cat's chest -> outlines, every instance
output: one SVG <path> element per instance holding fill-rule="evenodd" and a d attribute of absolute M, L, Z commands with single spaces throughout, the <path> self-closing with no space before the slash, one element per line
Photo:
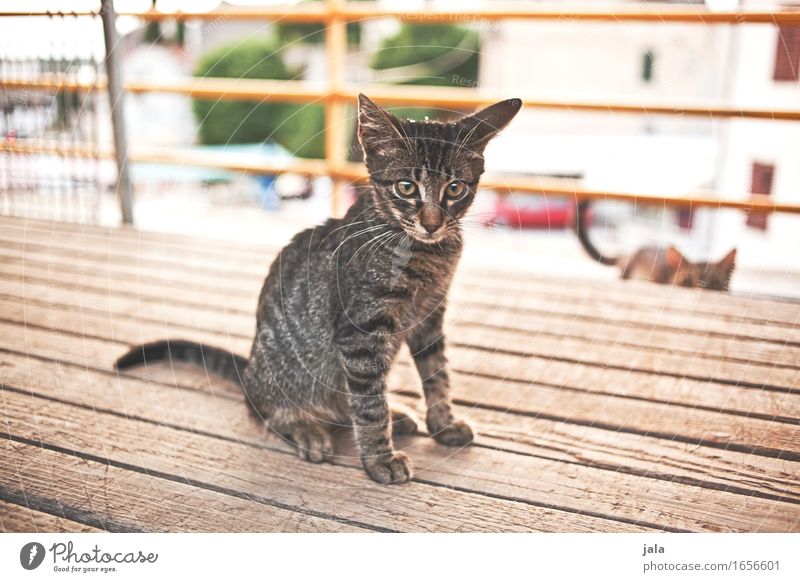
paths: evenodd
<path fill-rule="evenodd" d="M 437 309 L 446 299 L 455 268 L 455 260 L 447 260 L 441 257 L 421 255 L 414 255 L 403 270 L 403 279 L 402 284 L 410 291 L 409 316 L 416 318 L 424 317 Z"/>

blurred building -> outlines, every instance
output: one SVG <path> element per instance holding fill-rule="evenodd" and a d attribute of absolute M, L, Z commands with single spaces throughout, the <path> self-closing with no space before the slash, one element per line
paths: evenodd
<path fill-rule="evenodd" d="M 800 83 L 796 80 L 800 59 L 800 28 L 779 28 L 762 25 L 727 25 L 619 23 L 509 21 L 489 26 L 483 41 L 480 80 L 454 80 L 454 84 L 484 87 L 505 94 L 557 100 L 663 102 L 718 102 L 744 106 L 795 108 L 800 101 Z M 497 170 L 582 177 L 585 187 L 680 196 L 700 189 L 712 189 L 727 198 L 743 199 L 751 191 L 766 193 L 781 201 L 800 201 L 800 126 L 794 122 L 743 120 L 710 120 L 697 117 L 651 116 L 526 109 L 487 154 L 489 167 Z M 800 225 L 796 216 L 746 217 L 740 212 L 700 212 L 694 214 L 687 252 L 699 256 L 714 256 L 739 243 L 742 260 L 773 261 L 774 266 L 798 266 L 795 249 L 800 247 Z"/>

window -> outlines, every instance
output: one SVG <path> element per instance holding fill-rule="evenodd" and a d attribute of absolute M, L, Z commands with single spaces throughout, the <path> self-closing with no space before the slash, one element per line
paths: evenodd
<path fill-rule="evenodd" d="M 800 77 L 800 26 L 780 26 L 777 42 L 775 65 L 773 78 L 777 81 L 797 81 Z"/>
<path fill-rule="evenodd" d="M 754 194 L 769 195 L 772 193 L 773 180 L 775 169 L 775 165 L 754 162 L 752 165 L 751 184 L 750 192 Z M 766 230 L 767 226 L 768 213 L 750 212 L 747 218 L 747 225 L 761 230 Z"/>
<path fill-rule="evenodd" d="M 642 68 L 642 80 L 647 83 L 651 82 L 653 78 L 655 55 L 651 50 L 647 50 L 643 55 Z"/>

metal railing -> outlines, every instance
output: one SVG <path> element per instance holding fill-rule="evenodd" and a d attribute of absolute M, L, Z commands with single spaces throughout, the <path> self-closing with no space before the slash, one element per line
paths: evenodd
<path fill-rule="evenodd" d="M 378 85 L 353 87 L 345 84 L 343 71 L 347 47 L 346 23 L 385 16 L 426 24 L 517 19 L 532 20 L 591 21 L 708 24 L 740 24 L 747 23 L 800 25 L 800 7 L 766 11 L 745 9 L 716 12 L 694 5 L 627 5 L 576 8 L 557 4 L 494 3 L 488 8 L 457 11 L 431 9 L 422 11 L 389 9 L 370 3 L 350 3 L 339 0 L 326 1 L 298 6 L 232 10 L 215 10 L 201 13 L 123 12 L 119 15 L 134 16 L 147 20 L 260 20 L 325 24 L 325 46 L 328 76 L 326 84 L 311 85 L 305 82 L 243 79 L 195 78 L 165 82 L 130 80 L 123 87 L 129 93 L 161 92 L 224 100 L 276 101 L 325 104 L 325 160 L 296 159 L 290 163 L 237 164 L 212 155 L 186 151 L 157 149 L 135 150 L 128 154 L 128 161 L 149 161 L 215 167 L 253 173 L 272 173 L 287 171 L 310 175 L 329 175 L 334 181 L 333 208 L 338 211 L 341 190 L 345 183 L 365 178 L 363 166 L 345 162 L 344 108 L 361 91 L 380 102 L 393 105 L 460 108 L 481 106 L 503 98 L 481 89 Z M 503 191 L 521 191 L 584 198 L 596 198 L 660 204 L 665 206 L 733 208 L 749 211 L 800 213 L 800 203 L 775 203 L 765 196 L 751 194 L 747 200 L 724 199 L 714 192 L 697 192 L 687 198 L 583 189 L 573 181 L 533 177 L 487 176 L 481 184 Z M 643 102 L 634 100 L 596 101 L 546 100 L 522 97 L 525 108 L 632 114 L 694 116 L 710 118 L 751 119 L 791 122 L 800 121 L 800 109 L 745 108 L 716 103 Z M 47 90 L 82 93 L 105 89 L 103 81 L 87 84 L 64 76 L 43 75 L 33 78 L 0 78 L 0 86 L 8 89 Z M 80 156 L 98 152 L 79 145 L 63 146 L 38 142 L 18 142 L 1 144 L 0 150 Z M 0 17 L 21 16 L 21 13 L 0 12 Z M 92 12 L 77 12 L 70 15 L 97 15 Z M 114 151 L 103 151 L 100 156 L 113 156 Z"/>

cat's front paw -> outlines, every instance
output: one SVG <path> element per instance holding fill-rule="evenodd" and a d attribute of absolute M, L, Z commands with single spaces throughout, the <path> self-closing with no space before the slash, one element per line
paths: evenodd
<path fill-rule="evenodd" d="M 383 484 L 397 484 L 409 481 L 412 477 L 412 471 L 410 462 L 408 458 L 404 453 L 394 452 L 387 456 L 377 456 L 363 459 L 364 468 L 372 479 L 377 482 Z"/>
<path fill-rule="evenodd" d="M 451 423 L 435 431 L 429 426 L 431 434 L 438 443 L 448 446 L 465 446 L 471 444 L 474 439 L 474 431 L 468 422 L 462 420 L 456 420 Z"/>

